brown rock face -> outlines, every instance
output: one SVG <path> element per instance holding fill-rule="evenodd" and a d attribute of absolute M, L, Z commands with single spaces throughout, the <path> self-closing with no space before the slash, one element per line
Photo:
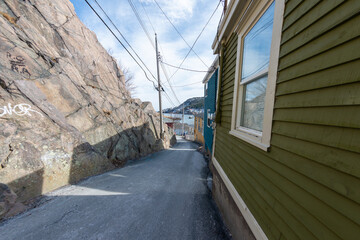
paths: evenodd
<path fill-rule="evenodd" d="M 0 219 L 3 217 L 10 216 L 14 215 L 20 212 L 25 210 L 27 208 L 22 204 L 18 202 L 17 201 L 17 196 L 7 185 L 0 183 Z"/>
<path fill-rule="evenodd" d="M 20 202 L 27 200 L 69 183 L 73 183 L 92 175 L 101 173 L 122 165 L 129 159 L 137 158 L 168 147 L 172 136 L 166 128 L 165 141 L 158 140 L 159 128 L 159 118 L 150 103 L 143 103 L 137 99 L 131 99 L 129 92 L 125 88 L 124 77 L 116 62 L 99 43 L 94 33 L 87 29 L 76 16 L 72 4 L 66 0 L 53 1 L 49 0 L 2 0 L 0 6 L 0 181 L 12 189 Z"/>

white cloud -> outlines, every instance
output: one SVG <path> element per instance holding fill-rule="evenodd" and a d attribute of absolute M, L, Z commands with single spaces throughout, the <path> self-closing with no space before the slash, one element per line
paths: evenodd
<path fill-rule="evenodd" d="M 164 61 L 176 66 L 179 65 L 189 50 L 189 48 L 173 28 L 156 5 L 153 0 L 132 0 L 136 7 L 152 39 L 154 38 L 154 33 L 146 15 L 147 13 L 150 20 L 158 35 L 159 49 Z M 144 101 L 151 101 L 156 109 L 158 109 L 158 94 L 153 87 L 151 82 L 147 81 L 142 71 L 128 54 L 115 39 L 95 15 L 92 13 L 90 8 L 84 6 L 79 15 L 80 19 L 92 30 L 96 33 L 100 42 L 106 50 L 111 49 L 113 53 L 111 54 L 117 59 L 134 74 L 135 85 L 137 86 L 135 97 L 137 97 Z M 189 44 L 192 45 L 217 5 L 218 1 L 192 0 L 156 0 Z M 137 20 L 131 8 L 126 0 L 111 0 L 113 1 L 98 0 L 104 9 L 110 16 L 119 29 L 149 68 L 156 78 L 156 62 L 155 51 Z M 206 73 L 198 73 L 179 70 L 170 81 L 173 86 L 180 86 L 198 82 L 190 86 L 173 88 L 181 103 L 191 97 L 203 95 L 203 89 L 202 80 Z M 209 67 L 215 57 L 212 53 L 211 45 L 215 35 L 221 12 L 220 7 L 196 44 L 194 50 Z M 194 53 L 190 53 L 182 67 L 187 68 L 201 70 L 208 70 Z M 167 93 L 175 104 L 178 104 L 170 89 L 163 73 L 161 73 L 161 79 L 164 84 Z M 164 95 L 163 100 L 163 108 L 172 107 Z M 169 77 L 174 73 L 175 69 L 170 67 L 166 67 Z"/>
<path fill-rule="evenodd" d="M 190 0 L 180 0 L 182 1 L 176 0 L 157 0 L 157 2 L 170 19 L 170 20 L 175 21 L 175 23 L 178 21 L 183 21 L 184 19 L 186 20 L 192 17 L 193 11 L 196 1 Z M 154 4 L 154 0 L 140 0 L 140 2 L 143 2 L 149 4 Z"/>

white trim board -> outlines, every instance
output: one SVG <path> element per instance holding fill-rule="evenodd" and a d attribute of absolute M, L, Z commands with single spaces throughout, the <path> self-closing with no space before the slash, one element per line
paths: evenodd
<path fill-rule="evenodd" d="M 224 171 L 218 162 L 214 156 L 213 159 L 213 164 L 225 184 L 233 199 L 240 211 L 251 230 L 257 240 L 268 240 L 267 236 L 265 234 L 253 215 L 252 214 L 243 200 L 236 190 Z"/>
<path fill-rule="evenodd" d="M 219 55 L 216 55 L 215 59 L 212 64 L 209 68 L 209 70 L 206 74 L 202 82 L 204 84 L 211 78 L 213 74 L 216 70 L 217 69 L 219 68 Z"/>

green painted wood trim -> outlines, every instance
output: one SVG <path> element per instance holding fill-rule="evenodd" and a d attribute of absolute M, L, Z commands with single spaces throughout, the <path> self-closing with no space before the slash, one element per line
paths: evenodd
<path fill-rule="evenodd" d="M 301 18 L 298 18 L 296 22 L 291 23 L 291 28 L 284 29 L 283 32 L 281 44 L 285 43 L 291 39 L 295 37 L 300 33 L 306 29 L 308 29 L 313 25 L 317 23 L 322 17 L 326 16 L 331 15 L 331 11 L 333 10 L 346 0 L 333 0 L 331 1 L 323 1 L 316 5 L 306 14 L 304 14 L 300 11 L 296 11 Z M 306 1 L 310 6 L 313 2 L 315 3 L 319 2 L 317 1 Z M 288 25 L 287 24 L 287 19 L 284 20 L 284 26 Z M 314 33 L 312 37 L 317 36 Z M 279 57 L 282 57 L 281 53 Z"/>
<path fill-rule="evenodd" d="M 358 161 L 356 153 L 360 153 L 360 129 L 337 127 L 339 126 L 324 126 L 298 123 L 275 121 L 274 123 L 272 132 L 281 135 L 293 138 L 297 140 L 302 140 L 316 145 L 315 148 L 319 144 L 332 148 L 322 149 L 328 153 L 333 148 L 337 148 L 330 152 L 336 152 L 336 149 L 350 151 L 355 153 L 355 155 L 348 155 L 347 158 L 339 159 L 333 163 L 333 167 L 351 174 L 360 178 L 360 161 Z M 296 143 L 295 148 L 300 147 L 299 144 L 303 145 L 306 143 Z M 323 158 L 325 162 L 329 156 L 328 156 Z M 340 155 L 345 153 L 337 153 Z"/>
<path fill-rule="evenodd" d="M 356 61 L 349 62 L 335 66 L 332 68 L 328 68 L 318 72 L 308 75 L 297 78 L 287 81 L 283 81 L 277 84 L 276 95 L 277 96 L 285 95 L 300 92 L 307 91 L 346 84 L 351 83 L 358 82 L 360 78 L 360 60 L 354 60 Z"/>
<path fill-rule="evenodd" d="M 300 108 L 275 109 L 274 114 L 273 120 L 277 120 L 282 121 L 298 123 L 304 123 L 318 125 L 336 126 L 341 127 L 356 128 L 360 128 L 360 106 L 337 106 L 335 107 L 322 107 Z"/>
<path fill-rule="evenodd" d="M 360 81 L 355 83 L 347 84 L 338 86 L 319 89 L 309 91 L 290 94 L 276 97 L 275 109 L 282 108 L 320 107 L 341 106 L 346 106 L 359 105 L 360 110 Z"/>
<path fill-rule="evenodd" d="M 305 44 L 309 42 L 347 20 L 348 19 L 359 13 L 360 5 L 360 1 L 354 0 L 347 0 L 336 9 L 332 9 L 332 4 L 338 1 L 323 1 L 324 8 L 329 8 L 333 10 L 328 14 L 320 13 L 314 13 L 310 16 L 304 16 L 304 22 L 298 23 L 298 28 L 292 28 L 290 33 L 290 29 L 282 34 L 282 45 L 280 51 L 280 58 L 286 55 L 292 51 Z"/>
<path fill-rule="evenodd" d="M 335 28 L 327 32 L 310 42 L 297 48 L 296 47 L 290 47 L 296 49 L 290 53 L 282 57 L 279 62 L 279 71 L 294 65 L 298 63 L 306 60 L 317 55 L 351 40 L 358 37 L 360 34 L 360 29 L 358 25 L 360 21 L 360 15 L 356 15 L 345 22 L 336 26 Z M 343 30 L 346 29 L 346 31 Z"/>
<path fill-rule="evenodd" d="M 321 223 L 317 231 L 311 230 L 321 235 L 325 230 L 327 225 L 330 229 L 336 232 L 340 237 L 352 239 L 360 230 L 356 224 L 337 212 L 322 201 L 305 191 L 299 186 L 308 187 L 316 186 L 314 182 L 310 181 L 305 177 L 289 169 L 283 165 L 273 161 L 266 155 L 250 146 L 241 142 L 235 138 L 226 138 L 226 133 L 222 133 L 219 130 L 219 137 L 225 141 L 222 147 L 224 153 L 233 161 L 238 158 L 236 165 L 231 166 L 234 168 L 238 165 L 246 162 L 254 167 L 250 172 L 258 179 L 262 179 L 261 183 L 265 184 L 267 189 L 275 188 L 273 187 L 276 186 L 277 190 L 272 190 L 274 196 L 278 196 L 283 191 L 280 189 L 286 189 L 287 194 L 304 209 L 307 209 L 311 215 L 316 216 Z M 307 224 L 313 219 L 309 216 L 301 221 L 305 224 Z M 281 203 L 285 205 L 289 205 L 289 200 L 285 201 L 282 199 Z M 298 214 L 302 215 L 306 213 L 299 209 Z M 295 206 L 288 208 L 295 212 L 296 210 Z M 326 236 L 329 238 L 319 238 L 322 239 L 334 239 L 334 237 Z M 335 218 L 330 219 L 327 217 L 330 215 Z M 291 183 L 288 179 L 292 179 Z M 307 183 L 301 181 L 309 181 Z M 354 211 L 352 215 L 356 214 Z M 233 149 L 239 149 L 236 151 Z"/>
<path fill-rule="evenodd" d="M 297 64 L 283 70 L 279 74 L 277 82 L 280 82 L 293 79 L 299 77 L 329 68 L 334 67 L 340 64 L 356 60 L 360 58 L 360 51 L 354 51 L 354 49 L 360 49 L 360 36 L 339 46 L 323 53 L 315 56 L 305 61 L 297 63 Z"/>
<path fill-rule="evenodd" d="M 268 154 L 229 134 L 231 124 L 235 68 L 236 59 L 235 40 L 227 42 L 224 54 L 220 104 L 221 124 L 217 125 L 215 156 L 261 226 L 270 239 L 356 239 L 360 234 L 360 175 L 360 90 L 360 50 L 360 32 L 358 27 L 360 16 L 360 1 L 349 0 L 319 1 L 288 0 L 286 4 L 282 43 L 280 50 L 280 65 L 277 82 L 271 145 Z"/>
<path fill-rule="evenodd" d="M 301 18 L 303 17 L 310 11 L 318 4 L 322 1 L 320 0 L 314 0 L 310 1 L 305 1 L 301 2 L 301 5 L 297 5 L 296 10 L 297 11 L 293 11 L 285 16 L 285 20 L 283 26 L 283 31 L 285 31 L 289 28 Z"/>
<path fill-rule="evenodd" d="M 291 0 L 286 2 L 286 5 L 284 13 L 284 18 L 285 18 L 295 10 L 298 6 L 304 2 L 304 0 Z"/>
<path fill-rule="evenodd" d="M 258 179 L 262 186 L 280 203 L 279 205 L 293 213 L 293 217 L 303 224 L 313 233 L 318 236 L 323 236 L 319 239 L 340 239 L 331 230 L 325 227 L 321 220 L 314 217 L 311 212 L 306 210 L 306 206 L 310 206 L 314 200 L 314 205 L 321 206 L 320 209 L 316 209 L 317 212 L 325 212 L 321 202 L 317 202 L 316 198 L 308 199 L 309 195 L 307 194 L 304 195 L 304 190 L 290 182 L 271 168 L 275 166 L 264 165 L 265 161 L 270 161 L 267 159 L 256 158 L 252 153 L 246 150 L 246 144 L 241 144 L 235 138 L 231 141 L 227 140 L 219 146 L 224 152 L 218 154 L 219 158 L 223 154 L 222 160 L 226 160 L 225 156 L 231 157 L 231 159 L 237 159 L 237 161 L 232 161 L 233 163 L 230 168 L 229 175 L 232 176 L 232 181 L 238 186 L 242 184 L 246 186 L 250 185 L 246 181 L 243 183 L 237 179 L 245 173 L 238 168 L 242 166 L 256 179 Z M 271 224 L 271 227 L 275 227 L 277 223 L 271 221 L 267 221 L 267 224 Z M 233 151 L 235 143 L 237 145 L 238 151 Z M 256 202 L 259 197 L 253 194 L 253 197 Z M 221 161 L 220 164 L 232 164 L 230 163 Z M 256 219 L 261 219 L 264 214 L 262 214 Z M 292 189 L 285 192 L 283 189 Z M 238 190 L 243 192 L 243 187 Z M 254 211 L 249 205 L 250 211 Z M 267 202 L 271 202 L 269 198 Z"/>
<path fill-rule="evenodd" d="M 233 179 L 232 181 L 237 183 L 237 186 L 241 189 L 242 195 L 250 196 L 248 202 L 252 202 L 251 206 L 248 206 L 252 214 L 256 208 L 256 212 L 255 215 L 257 219 L 262 219 L 266 222 L 273 222 L 276 227 L 272 227 L 267 230 L 267 235 L 269 232 L 278 239 L 282 234 L 278 228 L 285 229 L 283 234 L 289 239 L 301 239 L 291 228 L 288 224 L 291 223 L 298 227 L 303 228 L 303 232 L 305 236 L 310 237 L 307 239 L 315 239 L 309 231 L 297 221 L 295 219 L 290 212 L 283 208 L 277 207 L 279 204 L 277 200 L 269 193 L 267 189 L 262 186 L 256 179 L 254 176 L 248 173 L 247 168 L 239 165 L 235 165 L 230 162 L 223 162 L 222 164 L 230 174 L 232 176 L 236 174 L 234 171 L 243 173 L 241 175 L 237 175 L 238 179 Z M 284 215 L 289 217 L 290 221 L 285 223 L 282 218 Z M 225 156 L 220 153 L 219 156 L 223 158 Z M 277 214 L 274 208 L 279 208 Z M 305 232 L 310 233 L 305 235 Z"/>

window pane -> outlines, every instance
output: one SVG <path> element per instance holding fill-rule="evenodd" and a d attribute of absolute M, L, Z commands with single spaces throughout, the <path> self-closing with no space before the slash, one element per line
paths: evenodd
<path fill-rule="evenodd" d="M 244 86 L 245 88 L 244 92 L 245 94 L 243 111 L 242 122 L 241 126 L 255 130 L 262 131 L 264 111 L 265 97 L 266 90 L 267 84 L 267 76 L 266 76 L 247 84 Z"/>
<path fill-rule="evenodd" d="M 243 60 L 242 67 L 242 79 L 249 77 L 267 68 L 268 68 L 271 44 L 273 23 L 274 9 L 274 2 L 271 5 L 261 17 L 246 36 L 244 40 Z"/>

